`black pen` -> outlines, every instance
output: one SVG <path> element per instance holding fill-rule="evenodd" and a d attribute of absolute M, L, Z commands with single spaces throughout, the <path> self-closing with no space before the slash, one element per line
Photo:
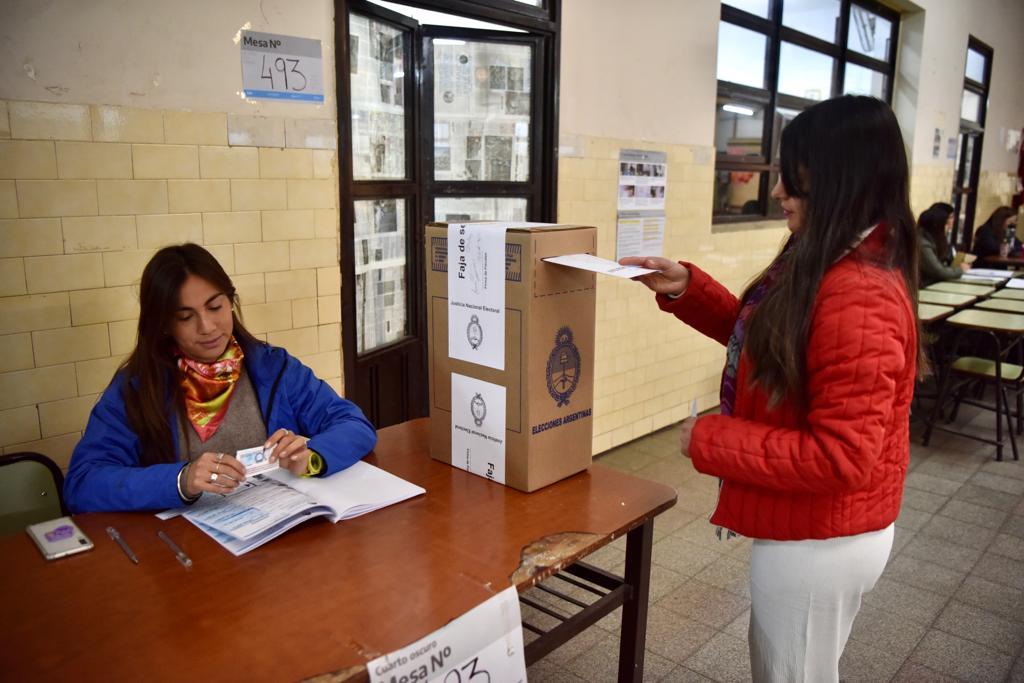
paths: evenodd
<path fill-rule="evenodd" d="M 158 535 L 161 539 L 175 554 L 177 559 L 184 567 L 189 568 L 192 566 L 192 561 L 186 553 L 177 546 L 174 542 L 163 530 L 158 531 Z"/>
<path fill-rule="evenodd" d="M 139 560 L 114 527 L 108 525 L 106 531 L 110 538 L 114 540 L 133 563 L 138 564 Z"/>

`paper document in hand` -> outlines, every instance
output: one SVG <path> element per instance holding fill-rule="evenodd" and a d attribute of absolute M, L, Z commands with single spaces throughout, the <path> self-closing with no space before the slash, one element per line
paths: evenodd
<path fill-rule="evenodd" d="M 322 516 L 334 522 L 359 516 L 424 493 L 424 489 L 367 463 L 360 461 L 343 471 L 324 478 L 300 478 L 281 468 L 247 481 L 253 485 L 229 497 L 205 493 L 199 501 L 184 511 L 184 517 L 236 555 L 241 555 L 275 538 L 289 529 L 309 519 Z"/>
<path fill-rule="evenodd" d="M 627 279 L 633 278 L 642 275 L 658 272 L 657 270 L 632 266 L 621 265 L 614 261 L 587 254 L 582 253 L 545 258 L 543 260 L 548 263 L 580 269 Z"/>

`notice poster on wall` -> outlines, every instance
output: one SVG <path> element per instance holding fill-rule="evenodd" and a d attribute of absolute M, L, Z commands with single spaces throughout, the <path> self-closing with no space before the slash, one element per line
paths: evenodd
<path fill-rule="evenodd" d="M 667 155 L 663 152 L 623 149 L 619 154 L 618 211 L 642 210 L 665 211 L 665 194 L 667 183 Z"/>
<path fill-rule="evenodd" d="M 663 252 L 665 218 L 663 214 L 651 215 L 645 215 L 641 212 L 620 212 L 618 217 L 616 241 L 616 260 L 629 256 L 662 256 Z"/>
<path fill-rule="evenodd" d="M 249 31 L 242 31 L 240 40 L 243 92 L 245 98 L 258 99 L 282 99 L 323 104 L 324 98 L 321 40 Z"/>

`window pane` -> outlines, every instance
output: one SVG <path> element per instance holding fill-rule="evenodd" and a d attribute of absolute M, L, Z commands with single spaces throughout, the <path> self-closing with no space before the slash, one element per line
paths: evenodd
<path fill-rule="evenodd" d="M 851 4 L 850 24 L 847 42 L 848 49 L 852 50 L 877 59 L 888 61 L 892 31 L 892 23 L 888 20 L 870 12 L 864 8 Z"/>
<path fill-rule="evenodd" d="M 723 4 L 731 6 L 736 8 L 764 18 L 768 18 L 769 6 L 769 0 L 723 0 Z"/>
<path fill-rule="evenodd" d="M 984 83 L 984 78 L 985 64 L 986 60 L 984 55 L 973 49 L 968 49 L 965 72 L 966 77 L 976 81 L 980 83 Z"/>
<path fill-rule="evenodd" d="M 854 64 L 848 63 L 846 67 L 843 92 L 849 94 L 870 95 L 884 100 L 887 84 L 886 74 Z"/>
<path fill-rule="evenodd" d="M 398 199 L 355 200 L 354 243 L 357 353 L 363 353 L 403 338 L 407 333 L 406 288 L 406 201 Z"/>
<path fill-rule="evenodd" d="M 777 162 L 780 158 L 781 140 L 781 135 L 784 128 L 803 110 L 792 109 L 781 107 L 777 107 L 775 111 L 774 127 L 773 160 Z"/>
<path fill-rule="evenodd" d="M 778 92 L 813 100 L 822 100 L 830 97 L 831 91 L 834 60 L 826 55 L 788 43 L 782 42 L 780 53 Z"/>
<path fill-rule="evenodd" d="M 765 35 L 725 22 L 720 22 L 717 60 L 717 79 L 764 89 L 765 58 L 767 39 Z"/>
<path fill-rule="evenodd" d="M 719 215 L 755 215 L 762 214 L 762 210 L 759 197 L 762 172 L 717 170 L 715 174 L 715 188 L 713 213 Z"/>
<path fill-rule="evenodd" d="M 980 111 L 981 99 L 979 95 L 971 91 L 965 89 L 962 94 L 961 117 L 966 120 L 980 123 Z"/>
<path fill-rule="evenodd" d="M 717 153 L 739 156 L 761 157 L 764 128 L 764 109 L 763 105 L 722 98 L 718 102 L 716 114 L 715 141 Z"/>
<path fill-rule="evenodd" d="M 475 181 L 529 181 L 532 47 L 524 45 L 441 39 L 434 39 L 434 176 L 436 180 Z"/>
<path fill-rule="evenodd" d="M 405 138 L 404 73 L 405 69 L 403 32 L 395 27 L 352 13 L 350 21 L 352 135 L 353 175 L 356 180 L 404 178 L 406 174 L 405 151 Z"/>
<path fill-rule="evenodd" d="M 542 7 L 542 0 L 513 0 L 515 1 L 524 4 L 537 7 Z"/>
<path fill-rule="evenodd" d="M 836 42 L 839 24 L 840 0 L 786 0 L 783 7 L 783 25 L 830 42 Z"/>
<path fill-rule="evenodd" d="M 527 212 L 527 199 L 515 197 L 473 197 L 465 198 L 437 197 L 434 201 L 434 210 L 435 220 L 450 222 L 463 222 L 493 220 L 509 222 L 525 222 Z"/>

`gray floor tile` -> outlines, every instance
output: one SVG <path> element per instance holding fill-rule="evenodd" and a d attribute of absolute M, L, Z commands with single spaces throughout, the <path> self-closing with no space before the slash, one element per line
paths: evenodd
<path fill-rule="evenodd" d="M 1024 622 L 1024 592 L 1004 585 L 992 582 L 976 576 L 968 576 L 954 597 L 961 601 L 1018 622 Z"/>
<path fill-rule="evenodd" d="M 695 578 L 749 600 L 750 599 L 749 578 L 750 569 L 748 564 L 735 559 L 727 555 L 720 557 L 696 574 Z"/>
<path fill-rule="evenodd" d="M 904 547 L 917 536 L 918 531 L 909 530 L 903 527 L 896 526 L 894 529 L 894 535 L 893 544 L 890 553 L 890 557 L 897 555 Z"/>
<path fill-rule="evenodd" d="M 943 461 L 936 457 L 933 457 L 914 470 L 916 474 L 929 475 L 962 484 L 972 478 L 977 468 L 978 467 L 962 466 Z"/>
<path fill-rule="evenodd" d="M 990 529 L 998 529 L 1009 515 L 1008 511 L 980 505 L 961 500 L 951 499 L 937 514 Z"/>
<path fill-rule="evenodd" d="M 895 675 L 904 662 L 905 658 L 876 648 L 859 641 L 850 640 L 847 644 L 839 663 L 839 674 L 842 681 L 873 683 L 880 681 L 887 681 Z"/>
<path fill-rule="evenodd" d="M 652 551 L 652 563 L 667 567 L 684 576 L 692 576 L 723 555 L 713 551 L 704 546 L 690 542 L 676 535 L 670 535 L 653 544 Z"/>
<path fill-rule="evenodd" d="M 864 604 L 905 617 L 921 624 L 930 624 L 939 613 L 948 601 L 947 597 L 892 580 L 884 576 L 877 583 L 874 589 L 864 596 Z"/>
<path fill-rule="evenodd" d="M 635 476 L 659 482 L 674 487 L 680 486 L 688 480 L 697 475 L 696 471 L 688 464 L 689 460 L 684 458 L 680 455 L 675 458 L 669 458 L 659 459 L 634 471 Z"/>
<path fill-rule="evenodd" d="M 988 549 L 988 551 L 994 553 L 1013 559 L 1020 561 L 1024 561 L 1024 538 L 1007 535 L 1002 533 L 997 535 Z"/>
<path fill-rule="evenodd" d="M 969 482 L 960 487 L 954 495 L 953 499 L 1002 510 L 1009 512 L 1015 507 L 1020 498 L 1011 494 L 976 485 Z"/>
<path fill-rule="evenodd" d="M 968 572 L 980 558 L 983 551 L 965 547 L 944 539 L 925 535 L 919 533 L 900 551 L 901 555 L 906 555 L 938 564 L 942 566 L 962 572 Z"/>
<path fill-rule="evenodd" d="M 975 576 L 1020 590 L 1024 592 L 1024 562 L 1008 558 L 998 554 L 986 553 L 970 573 Z"/>
<path fill-rule="evenodd" d="M 627 445 L 619 447 L 598 457 L 595 461 L 603 465 L 624 471 L 632 472 L 653 462 L 658 458 L 633 447 L 632 449 L 628 443 Z"/>
<path fill-rule="evenodd" d="M 907 475 L 906 482 L 907 487 L 914 488 L 942 495 L 949 496 L 953 495 L 960 487 L 962 482 L 952 481 L 920 472 L 916 470 Z"/>
<path fill-rule="evenodd" d="M 750 617 L 750 609 L 748 609 L 733 620 L 730 624 L 725 627 L 722 631 L 738 638 L 746 640 L 748 637 Z"/>
<path fill-rule="evenodd" d="M 684 661 L 712 638 L 718 632 L 711 627 L 681 616 L 661 607 L 654 607 L 649 612 L 646 645 L 648 650 L 679 664 Z"/>
<path fill-rule="evenodd" d="M 671 569 L 652 563 L 649 592 L 649 603 L 652 604 L 657 602 L 666 595 L 684 583 L 689 578 Z"/>
<path fill-rule="evenodd" d="M 678 666 L 669 673 L 666 677 L 662 679 L 661 683 L 708 683 L 713 680 L 706 677 L 684 666 Z"/>
<path fill-rule="evenodd" d="M 1019 496 L 1024 496 L 1024 479 L 1016 479 L 998 475 L 990 472 L 979 472 L 971 476 L 970 483 L 997 491 Z"/>
<path fill-rule="evenodd" d="M 1001 462 L 993 460 L 990 460 L 981 466 L 980 471 L 998 476 L 1019 479 L 1024 479 L 1024 461 L 1013 461 L 1012 457 Z M 1024 446 L 1024 441 L 1018 436 L 1018 447 Z"/>
<path fill-rule="evenodd" d="M 908 617 L 867 605 L 863 605 L 854 622 L 850 638 L 904 659 L 912 652 L 928 628 L 926 624 L 916 622 Z"/>
<path fill-rule="evenodd" d="M 940 515 L 936 515 L 920 529 L 919 534 L 927 536 L 931 536 L 944 539 L 960 545 L 980 550 L 985 549 L 994 537 L 996 531 Z"/>
<path fill-rule="evenodd" d="M 1013 658 L 981 645 L 937 630 L 930 630 L 924 637 L 909 659 L 939 672 L 967 681 L 991 682 L 1003 680 L 1008 674 L 1013 663 Z"/>
<path fill-rule="evenodd" d="M 1024 683 L 1024 653 L 1018 657 L 1007 679 L 1009 683 Z"/>
<path fill-rule="evenodd" d="M 913 488 L 906 488 L 903 496 L 902 507 L 908 507 L 925 512 L 934 513 L 938 511 L 948 500 L 948 496 Z"/>
<path fill-rule="evenodd" d="M 733 594 L 706 583 L 692 579 L 661 600 L 658 605 L 685 617 L 717 629 L 722 629 L 749 607 L 749 600 Z"/>
<path fill-rule="evenodd" d="M 663 531 L 670 534 L 692 522 L 698 517 L 695 514 L 676 506 L 671 508 L 655 518 L 655 523 L 654 527 L 656 531 Z"/>
<path fill-rule="evenodd" d="M 546 658 L 537 662 L 532 666 L 527 668 L 527 676 L 530 683 L 586 683 L 585 680 L 566 670 L 562 667 L 550 662 Z"/>
<path fill-rule="evenodd" d="M 569 671 L 587 681 L 597 683 L 606 681 L 610 683 L 618 679 L 619 642 L 617 637 L 607 636 L 592 647 L 575 658 L 564 667 Z M 644 680 L 657 681 L 669 673 L 677 665 L 669 660 L 648 651 L 645 655 L 644 672 Z"/>
<path fill-rule="evenodd" d="M 1024 539 L 1024 515 L 1018 514 L 1013 514 L 1008 517 L 1000 531 L 1002 533 L 1012 535 Z"/>
<path fill-rule="evenodd" d="M 998 616 L 973 606 L 955 600 L 950 602 L 933 624 L 934 628 L 959 637 L 979 643 L 1007 655 L 1016 655 L 1024 644 L 1024 625 Z"/>
<path fill-rule="evenodd" d="M 888 578 L 910 585 L 943 595 L 952 596 L 956 591 L 967 574 L 907 555 L 898 555 L 890 560 L 883 574 Z"/>
<path fill-rule="evenodd" d="M 564 667 L 577 657 L 590 650 L 599 643 L 604 641 L 609 637 L 607 633 L 599 629 L 591 629 L 585 630 L 563 645 L 547 655 L 542 661 L 548 661 L 553 664 Z M 617 649 L 618 635 L 613 635 Z"/>
<path fill-rule="evenodd" d="M 940 673 L 915 662 L 908 660 L 897 673 L 890 683 L 959 683 L 959 679 L 949 676 Z"/>
<path fill-rule="evenodd" d="M 692 656 L 684 662 L 684 666 L 713 680 L 725 683 L 738 683 L 750 681 L 751 675 L 747 641 L 725 633 L 718 633 Z"/>
<path fill-rule="evenodd" d="M 901 527 L 916 532 L 923 528 L 933 517 L 932 513 L 905 506 L 900 511 L 895 523 L 897 527 Z"/>

